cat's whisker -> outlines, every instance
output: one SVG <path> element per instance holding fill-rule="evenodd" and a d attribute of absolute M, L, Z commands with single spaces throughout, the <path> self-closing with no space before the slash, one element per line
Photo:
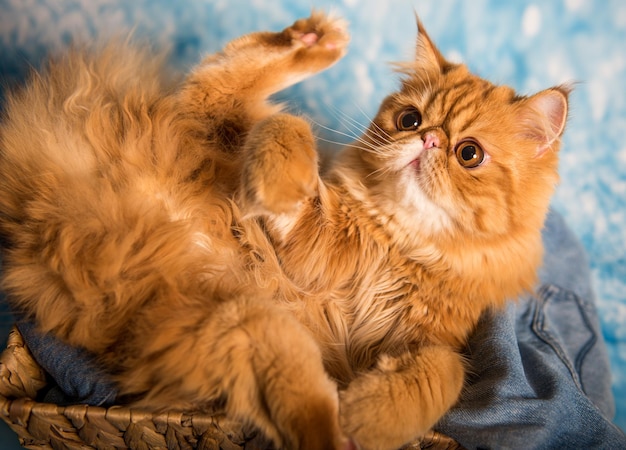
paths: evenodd
<path fill-rule="evenodd" d="M 318 136 L 317 135 L 316 140 L 335 145 L 341 148 L 348 144 L 345 143 L 340 141 L 339 141 L 328 139 Z"/>
<path fill-rule="evenodd" d="M 382 154 L 378 147 L 372 145 L 368 142 L 362 140 L 358 138 L 351 142 L 347 143 L 339 141 L 328 139 L 318 136 L 317 138 L 318 140 L 343 147 L 347 145 L 357 149 L 365 151 L 369 153 L 376 154 Z M 347 136 L 347 134 L 339 133 Z"/>
<path fill-rule="evenodd" d="M 389 167 L 383 167 L 371 172 L 364 177 L 367 178 L 368 178 L 379 175 L 386 175 L 392 171 L 393 170 Z"/>
<path fill-rule="evenodd" d="M 376 144 L 383 146 L 384 145 L 388 145 L 394 142 L 390 135 L 377 124 L 370 120 L 370 125 L 365 131 L 370 137 L 374 139 Z"/>
<path fill-rule="evenodd" d="M 377 169 L 377 170 L 370 173 L 365 176 L 365 179 L 368 179 L 375 176 L 376 175 L 380 172 L 381 172 L 381 169 Z"/>
<path fill-rule="evenodd" d="M 335 116 L 345 124 L 352 131 L 356 131 L 360 135 L 368 134 L 373 139 L 375 146 L 384 146 L 393 143 L 388 134 L 372 121 L 360 107 L 356 105 L 359 110 L 366 118 L 369 125 L 364 124 L 355 119 L 337 108 L 333 108 Z M 384 136 L 372 128 L 373 125 L 375 127 L 384 134 Z M 361 138 L 354 138 L 361 141 L 363 143 L 367 143 Z"/>
<path fill-rule="evenodd" d="M 382 153 L 379 147 L 369 142 L 358 136 L 329 127 L 326 126 L 312 119 L 308 119 L 312 122 L 318 127 L 325 130 L 332 132 L 339 135 L 347 137 L 353 139 L 352 143 L 347 144 L 318 137 L 319 140 L 330 143 L 334 144 L 345 145 L 350 145 L 361 150 L 366 151 L 370 153 L 377 154 L 382 154 Z M 380 146 L 384 145 L 384 143 L 379 143 Z"/>
<path fill-rule="evenodd" d="M 358 104 L 355 104 L 355 105 L 359 111 L 366 119 L 370 125 L 370 129 L 374 128 L 379 132 L 383 134 L 381 135 L 377 135 L 384 139 L 388 142 L 392 142 L 392 137 L 383 129 L 370 117 L 367 114 Z"/>
<path fill-rule="evenodd" d="M 357 107 L 364 117 L 368 120 L 370 124 L 368 129 L 370 137 L 374 138 L 376 144 L 383 146 L 390 145 L 394 142 L 392 137 L 382 128 L 374 121 L 370 119 L 364 111 L 357 104 Z"/>
<path fill-rule="evenodd" d="M 368 141 L 362 139 L 358 139 L 352 146 L 368 152 L 374 154 L 380 155 L 384 155 L 386 153 L 382 150 L 386 147 L 386 144 L 374 142 L 379 145 L 375 145 Z M 361 145 L 355 145 L 356 143 Z"/>
<path fill-rule="evenodd" d="M 380 149 L 368 143 L 365 143 L 365 145 L 358 145 L 355 143 L 350 143 L 352 144 L 347 144 L 349 145 L 353 148 L 367 152 L 374 155 L 383 156 L 385 153 Z"/>
<path fill-rule="evenodd" d="M 315 125 L 315 126 L 324 130 L 329 131 L 338 135 L 350 138 L 352 140 L 359 139 L 359 136 L 348 132 L 346 132 L 329 127 L 318 122 L 311 118 L 307 119 Z"/>
<path fill-rule="evenodd" d="M 369 126 L 370 121 L 368 119 L 368 124 L 364 124 L 358 121 L 349 115 L 335 107 L 333 109 L 336 117 L 352 128 L 352 130 L 356 130 L 358 133 L 360 135 L 366 132 Z"/>
<path fill-rule="evenodd" d="M 377 144 L 381 146 L 385 146 L 393 144 L 393 140 L 390 138 L 384 130 L 374 129 L 370 129 L 370 133 L 369 136 L 373 138 Z M 379 126 L 377 125 L 373 124 L 377 127 Z M 382 131 L 383 135 L 380 134 Z"/>

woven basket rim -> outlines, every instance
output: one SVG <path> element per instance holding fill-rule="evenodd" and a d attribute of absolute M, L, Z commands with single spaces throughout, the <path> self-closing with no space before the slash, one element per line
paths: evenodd
<path fill-rule="evenodd" d="M 139 448 L 143 447 L 154 448 L 210 448 L 241 449 L 247 442 L 264 440 L 252 431 L 245 429 L 237 421 L 226 418 L 222 413 L 209 414 L 168 411 L 157 413 L 123 405 L 105 407 L 82 404 L 63 405 L 41 402 L 36 399 L 37 392 L 46 386 L 48 382 L 45 372 L 35 361 L 17 327 L 13 326 L 9 334 L 6 348 L 0 356 L 0 416 L 17 435 L 21 445 L 27 448 Z"/>
<path fill-rule="evenodd" d="M 227 418 L 222 412 L 212 413 L 169 411 L 157 413 L 123 405 L 117 405 L 106 407 L 81 404 L 61 405 L 36 401 L 36 395 L 48 382 L 45 372 L 37 363 L 27 347 L 17 327 L 13 326 L 7 341 L 7 346 L 0 356 L 0 416 L 17 434 L 21 445 L 27 448 L 198 448 L 233 450 L 270 448 L 268 441 L 251 429 L 232 419 Z M 405 450 L 425 448 L 434 449 L 462 449 L 460 445 L 451 438 L 437 432 L 431 432 L 420 441 L 404 447 Z"/>

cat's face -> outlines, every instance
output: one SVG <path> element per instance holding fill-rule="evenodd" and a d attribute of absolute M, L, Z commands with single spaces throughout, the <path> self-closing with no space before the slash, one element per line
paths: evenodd
<path fill-rule="evenodd" d="M 558 143 L 567 116 L 567 89 L 551 89 L 529 97 L 518 97 L 511 88 L 494 85 L 469 73 L 465 66 L 447 63 L 425 33 L 421 30 L 418 40 L 416 61 L 402 66 L 405 76 L 401 90 L 389 96 L 383 103 L 372 125 L 361 141 L 355 144 L 363 183 L 381 208 L 405 224 L 405 230 L 419 225 L 419 232 L 432 235 L 442 232 L 488 238 L 509 232 L 530 215 L 540 220 L 545 213 L 557 176 L 557 159 Z"/>

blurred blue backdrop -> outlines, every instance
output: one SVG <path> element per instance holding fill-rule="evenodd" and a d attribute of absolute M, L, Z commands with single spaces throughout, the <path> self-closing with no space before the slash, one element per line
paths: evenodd
<path fill-rule="evenodd" d="M 609 347 L 617 409 L 616 423 L 626 430 L 626 139 L 626 2 L 619 0 L 555 0 L 551 1 L 449 0 L 339 0 L 191 0 L 187 1 L 153 0 L 0 0 L 0 84 L 4 87 L 20 82 L 30 65 L 38 66 L 45 54 L 66 48 L 69 43 L 100 39 L 133 31 L 136 36 L 148 38 L 156 47 L 172 49 L 171 62 L 185 72 L 204 54 L 216 50 L 233 37 L 255 30 L 279 30 L 301 16 L 308 15 L 312 7 L 334 10 L 349 20 L 352 37 L 351 50 L 344 60 L 328 71 L 288 91 L 280 97 L 289 99 L 295 110 L 304 112 L 319 124 L 345 133 L 349 128 L 347 116 L 363 123 L 374 114 L 382 97 L 397 86 L 397 78 L 387 63 L 411 59 L 416 30 L 413 11 L 417 12 L 432 38 L 449 59 L 467 63 L 474 72 L 497 83 L 510 85 L 525 95 L 553 85 L 575 81 L 570 118 L 561 157 L 562 181 L 554 200 L 554 207 L 563 214 L 589 253 L 605 339 Z M 320 129 L 324 139 L 346 141 L 340 134 Z M 3 337 L 11 317 L 0 313 Z M 15 441 L 1 429 L 0 442 Z"/>

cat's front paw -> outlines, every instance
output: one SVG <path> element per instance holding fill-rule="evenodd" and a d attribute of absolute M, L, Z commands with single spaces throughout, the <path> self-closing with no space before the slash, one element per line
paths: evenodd
<path fill-rule="evenodd" d="M 314 11 L 310 17 L 298 20 L 294 24 L 283 31 L 283 34 L 291 37 L 292 44 L 299 48 L 298 55 L 306 59 L 308 63 L 315 59 L 319 60 L 321 65 L 330 65 L 342 57 L 346 52 L 350 38 L 347 29 L 347 24 L 345 20 L 319 11 Z"/>
<path fill-rule="evenodd" d="M 368 377 L 355 380 L 346 390 L 340 393 L 340 422 L 343 430 L 357 445 L 360 450 L 392 450 L 400 447 L 408 441 L 401 435 L 403 424 L 396 421 L 398 414 L 394 411 L 389 411 L 389 408 L 395 408 L 388 397 L 388 393 L 375 377 Z"/>
<path fill-rule="evenodd" d="M 243 174 L 243 201 L 247 212 L 255 214 L 282 214 L 295 212 L 300 204 L 306 199 L 316 195 L 318 184 L 318 161 L 314 138 L 308 124 L 304 119 L 286 114 L 276 114 L 258 123 L 248 135 L 244 152 L 246 153 Z"/>
<path fill-rule="evenodd" d="M 396 449 L 425 435 L 457 400 L 464 382 L 464 367 L 460 355 L 447 346 L 429 346 L 394 357 L 387 355 L 381 356 L 375 368 L 353 380 L 345 391 L 340 393 L 340 421 L 343 431 L 357 442 L 362 450 L 373 450 Z"/>

